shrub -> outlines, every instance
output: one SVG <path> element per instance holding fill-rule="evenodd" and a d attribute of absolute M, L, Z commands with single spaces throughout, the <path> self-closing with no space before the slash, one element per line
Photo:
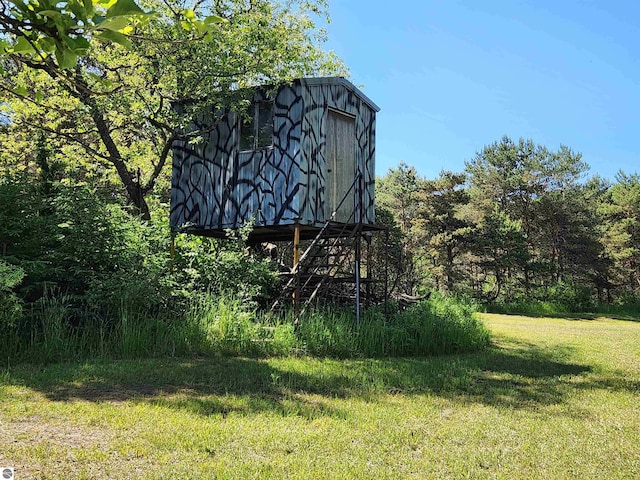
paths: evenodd
<path fill-rule="evenodd" d="M 18 299 L 13 290 L 21 282 L 24 277 L 24 272 L 21 268 L 8 264 L 0 259 L 0 328 L 5 328 L 14 326 L 16 321 L 22 314 L 22 302 Z"/>
<path fill-rule="evenodd" d="M 44 360 L 65 356 L 108 355 L 150 355 L 191 351 L 194 334 L 187 332 L 181 322 L 192 304 L 231 289 L 255 310 L 256 302 L 269 295 L 269 289 L 277 284 L 272 266 L 268 261 L 251 257 L 238 243 L 178 235 L 176 258 L 172 261 L 169 254 L 171 233 L 164 213 L 159 211 L 160 219 L 146 222 L 128 214 L 121 206 L 106 200 L 85 185 L 52 184 L 46 189 L 27 179 L 5 179 L 0 180 L 0 311 L 0 334 L 4 343 L 13 346 L 9 357 L 38 355 Z"/>
<path fill-rule="evenodd" d="M 27 181 L 4 180 L 0 182 L 0 241 L 3 256 L 0 266 L 0 336 L 7 347 L 4 351 L 7 359 L 27 358 L 44 362 L 91 356 L 146 356 L 202 353 L 232 355 L 284 355 L 295 351 L 339 357 L 417 355 L 463 351 L 480 347 L 488 337 L 473 316 L 473 305 L 439 296 L 403 312 L 395 311 L 387 321 L 376 307 L 365 311 L 358 326 L 352 311 L 336 309 L 317 310 L 304 317 L 296 336 L 290 318 L 270 319 L 258 313 L 258 308 L 278 282 L 271 263 L 247 254 L 240 239 L 228 242 L 191 236 L 178 236 L 176 259 L 169 259 L 170 231 L 165 217 L 144 223 L 84 185 L 51 184 L 45 189 Z"/>
<path fill-rule="evenodd" d="M 192 301 L 180 332 L 192 351 L 216 355 L 245 355 L 254 356 L 287 355 L 292 352 L 296 344 L 293 324 L 280 321 L 270 323 L 264 318 L 258 315 L 254 305 L 236 296 L 227 294 L 219 296 L 206 295 Z"/>
<path fill-rule="evenodd" d="M 559 305 L 572 313 L 593 311 L 596 307 L 596 300 L 592 293 L 592 289 L 587 286 L 566 282 L 561 282 L 549 288 L 543 298 L 544 301 L 548 301 L 554 304 Z"/>

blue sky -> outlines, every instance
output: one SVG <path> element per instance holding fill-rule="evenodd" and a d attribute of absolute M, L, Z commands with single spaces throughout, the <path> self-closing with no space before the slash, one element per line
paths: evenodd
<path fill-rule="evenodd" d="M 611 179 L 620 168 L 630 174 L 640 170 L 640 1 L 588 1 L 398 0 L 394 2 L 375 0 L 328 0 L 332 22 L 328 27 L 329 43 L 325 46 L 337 53 L 350 68 L 352 81 L 381 107 L 377 125 L 377 174 L 381 175 L 402 161 L 414 166 L 422 176 L 435 177 L 442 169 L 461 171 L 475 152 L 505 135 L 528 138 L 555 150 L 563 143 L 581 154 L 591 168 L 589 175 L 599 174 Z"/>

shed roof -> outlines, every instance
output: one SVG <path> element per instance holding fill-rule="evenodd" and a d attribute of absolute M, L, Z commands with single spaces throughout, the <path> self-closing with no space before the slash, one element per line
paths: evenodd
<path fill-rule="evenodd" d="M 343 86 L 355 94 L 371 108 L 376 112 L 380 112 L 380 107 L 379 107 L 359 89 L 344 77 L 309 77 L 299 79 L 303 85 L 336 85 Z"/>

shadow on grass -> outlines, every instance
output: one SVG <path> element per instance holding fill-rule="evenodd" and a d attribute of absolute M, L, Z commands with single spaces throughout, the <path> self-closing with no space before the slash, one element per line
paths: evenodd
<path fill-rule="evenodd" d="M 266 360 L 239 358 L 163 359 L 105 361 L 80 364 L 60 364 L 41 367 L 27 365 L 16 367 L 1 377 L 0 385 L 19 384 L 41 392 L 52 401 L 129 402 L 143 402 L 166 408 L 185 410 L 202 416 L 269 412 L 287 416 L 296 415 L 310 419 L 324 416 L 345 417 L 345 412 L 335 408 L 333 398 L 356 399 L 375 401 L 385 394 L 415 395 L 427 393 L 462 402 L 475 402 L 487 405 L 523 408 L 563 403 L 571 392 L 579 389 L 596 388 L 636 392 L 640 389 L 640 382 L 625 380 L 622 374 L 604 377 L 595 374 L 590 366 L 571 363 L 572 351 L 569 346 L 545 350 L 534 345 L 510 340 L 499 346 L 494 346 L 482 353 L 417 359 L 374 359 L 348 360 L 287 358 Z"/>
<path fill-rule="evenodd" d="M 589 320 L 608 319 L 624 321 L 635 322 L 640 322 L 640 316 L 636 315 L 615 313 L 582 313 L 580 314 L 567 314 L 566 316 L 562 315 L 554 315 L 554 317 L 560 318 L 564 318 L 572 320 Z"/>
<path fill-rule="evenodd" d="M 608 319 L 635 322 L 640 322 L 640 314 L 610 313 L 554 313 L 532 312 L 488 312 L 488 314 L 514 316 L 523 316 L 535 318 L 552 318 L 579 321 L 589 321 L 601 319 Z"/>

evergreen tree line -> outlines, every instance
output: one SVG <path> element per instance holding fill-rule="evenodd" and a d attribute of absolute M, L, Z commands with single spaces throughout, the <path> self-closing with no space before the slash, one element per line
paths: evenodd
<path fill-rule="evenodd" d="M 565 146 L 555 152 L 524 138 L 517 141 L 505 137 L 485 147 L 466 163 L 464 171 L 459 173 L 444 171 L 435 179 L 422 178 L 414 168 L 402 163 L 377 180 L 377 205 L 380 219 L 387 222 L 396 233 L 398 249 L 392 250 L 392 284 L 397 290 L 415 294 L 433 290 L 472 296 L 487 304 L 510 305 L 545 303 L 557 309 L 580 311 L 591 310 L 602 304 L 637 304 L 640 293 L 640 176 L 619 171 L 612 183 L 598 176 L 585 178 L 589 168 L 578 153 Z"/>

